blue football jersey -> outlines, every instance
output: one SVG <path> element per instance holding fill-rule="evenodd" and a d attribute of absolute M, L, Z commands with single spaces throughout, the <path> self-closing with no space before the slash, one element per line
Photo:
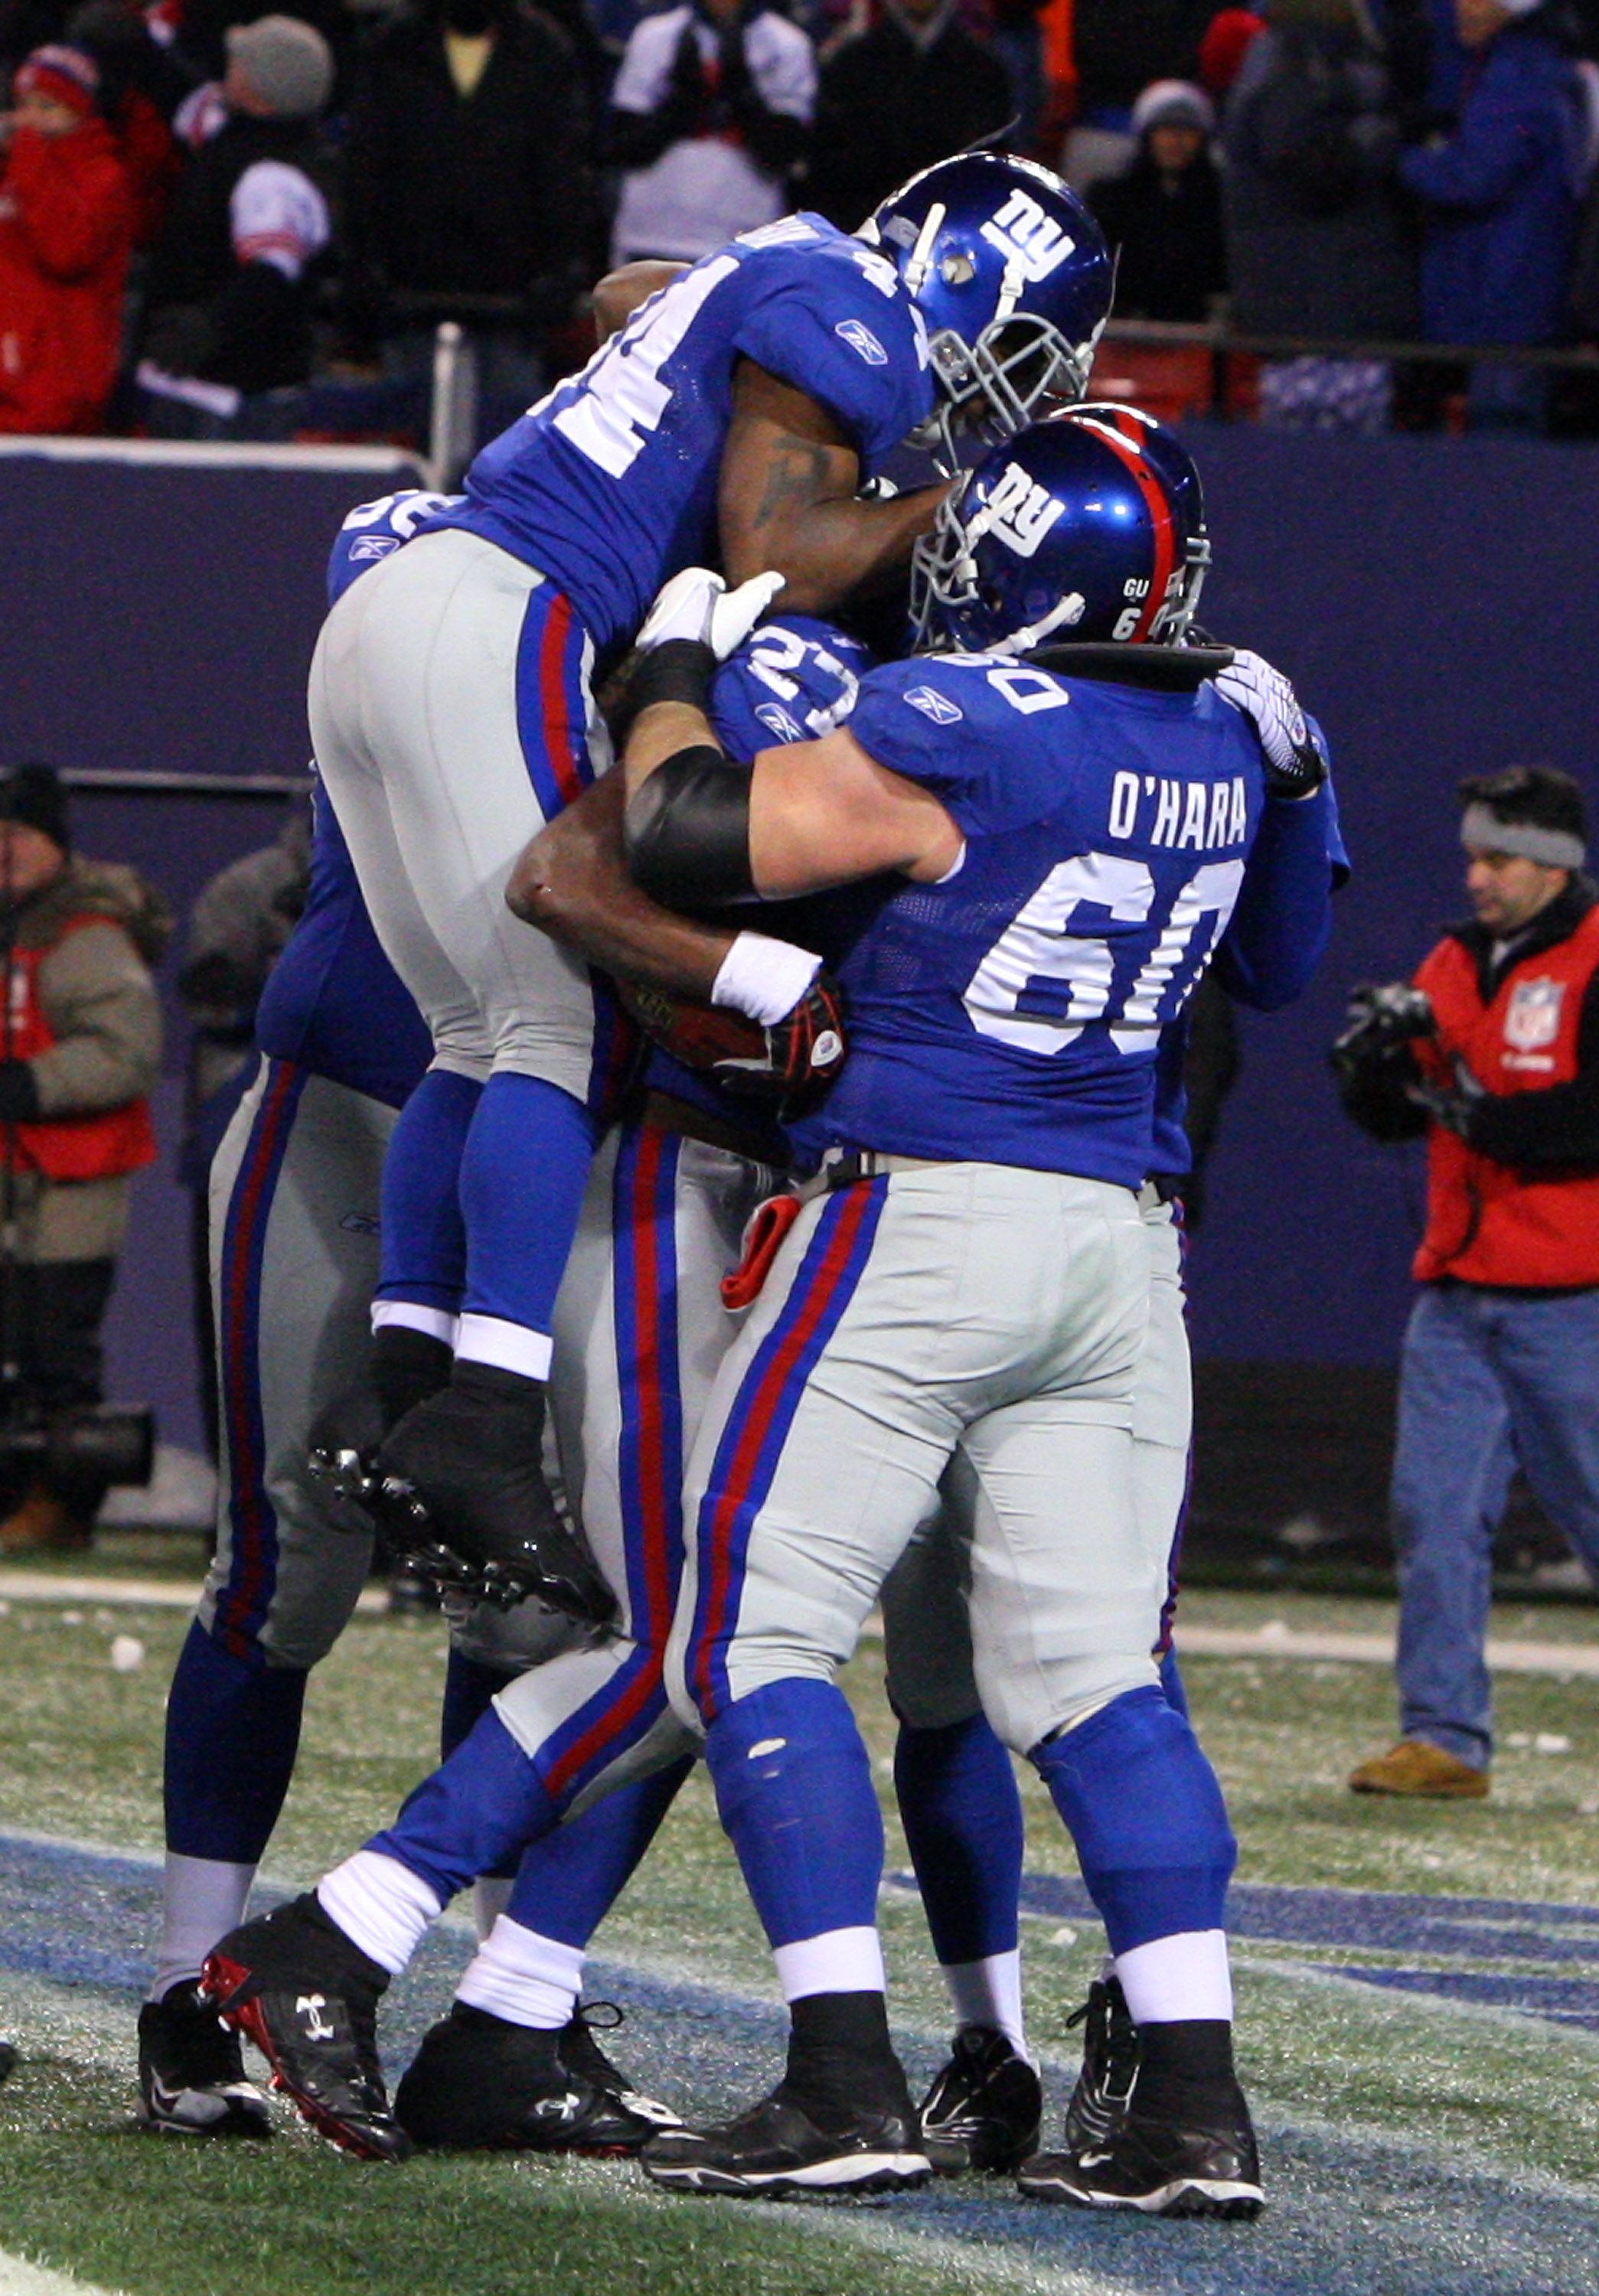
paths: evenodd
<path fill-rule="evenodd" d="M 258 1011 L 255 1037 L 258 1049 L 396 1107 L 401 1106 L 431 1060 L 431 1037 L 417 1008 L 379 944 L 361 895 L 352 860 L 324 787 L 316 791 L 310 884 L 306 909 L 268 980 Z M 409 488 L 358 506 L 348 514 L 334 541 L 326 572 L 330 605 L 363 573 L 409 540 L 429 517 L 457 498 Z"/>
<path fill-rule="evenodd" d="M 705 258 L 641 307 L 578 375 L 565 381 L 479 455 L 468 472 L 466 504 L 440 512 L 433 522 L 476 531 L 545 573 L 568 595 L 601 653 L 636 631 L 660 584 L 683 568 L 718 555 L 717 506 L 719 465 L 732 414 L 734 369 L 746 357 L 826 407 L 857 447 L 866 476 L 932 411 L 934 398 L 924 326 L 891 265 L 864 243 L 814 216 L 795 216 L 748 234 Z"/>
<path fill-rule="evenodd" d="M 939 885 L 898 882 L 831 956 L 848 994 L 851 1056 L 824 1106 L 792 1129 L 800 1160 L 810 1165 L 831 1145 L 1066 1171 L 1137 1188 L 1151 1169 L 1157 1051 L 1230 919 L 1265 800 L 1260 756 L 1252 726 L 1209 684 L 1189 696 L 1075 678 L 991 656 L 939 656 L 884 666 L 863 679 L 849 729 L 873 758 L 936 793 L 966 837 L 961 865 Z"/>

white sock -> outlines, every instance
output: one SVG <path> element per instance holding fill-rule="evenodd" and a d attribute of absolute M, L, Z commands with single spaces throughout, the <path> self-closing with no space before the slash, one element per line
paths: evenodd
<path fill-rule="evenodd" d="M 775 1948 L 774 1956 L 785 2002 L 820 1993 L 863 1991 L 885 1993 L 886 1981 L 879 1933 L 873 1925 L 841 1929 Z"/>
<path fill-rule="evenodd" d="M 478 1879 L 473 1885 L 473 1920 L 478 1940 L 480 1945 L 489 1937 L 499 1916 L 506 1911 L 513 1886 L 514 1876 L 485 1876 Z"/>
<path fill-rule="evenodd" d="M 959 1964 L 941 1964 L 957 2027 L 980 2026 L 999 2029 L 1020 2054 L 1032 2062 L 1026 2045 L 1021 1982 L 1021 1959 L 1019 1948 Z"/>
<path fill-rule="evenodd" d="M 1219 1930 L 1177 1933 L 1154 1940 L 1116 1956 L 1116 1968 L 1134 2025 L 1196 2020 L 1232 2021 L 1234 2012 L 1226 1932 Z"/>
<path fill-rule="evenodd" d="M 197 1982 L 204 1959 L 215 1945 L 242 1921 L 256 1868 L 255 1865 L 193 1857 L 168 1851 L 164 1863 L 162 1925 L 155 1971 L 147 2000 L 158 2003 L 176 1984 Z"/>
<path fill-rule="evenodd" d="M 324 1911 L 361 1950 L 393 1975 L 404 1969 L 430 1923 L 443 1911 L 441 1903 L 429 1885 L 395 1858 L 365 1849 L 332 1871 L 316 1886 L 316 1894 Z"/>
<path fill-rule="evenodd" d="M 549 2030 L 565 2027 L 578 2002 L 586 1959 L 585 1949 L 542 1936 L 501 1915 L 464 1973 L 456 1991 L 456 1999 L 519 2025 Z"/>

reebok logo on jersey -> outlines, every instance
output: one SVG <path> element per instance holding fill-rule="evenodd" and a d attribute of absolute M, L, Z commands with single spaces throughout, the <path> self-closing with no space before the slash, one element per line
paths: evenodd
<path fill-rule="evenodd" d="M 400 546 L 398 537 L 376 534 L 358 537 L 351 545 L 348 555 L 351 563 L 378 560 L 390 554 Z"/>
<path fill-rule="evenodd" d="M 804 738 L 801 728 L 787 710 L 777 702 L 763 702 L 756 707 L 754 714 L 758 721 L 781 742 L 799 742 Z"/>
<path fill-rule="evenodd" d="M 962 720 L 964 714 L 958 706 L 943 694 L 931 687 L 923 685 L 906 692 L 904 697 L 906 703 L 939 726 L 947 726 Z"/>
<path fill-rule="evenodd" d="M 980 529 L 991 533 L 1020 556 L 1029 559 L 1035 555 L 1046 535 L 1064 513 L 1064 504 L 1032 479 L 1019 464 L 1008 464 L 988 500 L 971 523 L 970 530 L 974 539 Z"/>
<path fill-rule="evenodd" d="M 884 366 L 888 365 L 888 353 L 871 330 L 859 319 L 851 317 L 837 323 L 834 329 L 835 334 L 857 352 L 866 364 L 873 366 Z"/>
<path fill-rule="evenodd" d="M 981 226 L 980 235 L 1020 267 L 1028 283 L 1035 284 L 1048 277 L 1074 250 L 1076 242 L 1023 191 L 1013 189 L 996 215 Z"/>

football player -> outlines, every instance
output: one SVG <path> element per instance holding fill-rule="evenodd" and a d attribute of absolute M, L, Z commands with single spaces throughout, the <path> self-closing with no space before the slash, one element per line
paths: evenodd
<path fill-rule="evenodd" d="M 1015 426 L 1054 394 L 1080 394 L 1110 298 L 1111 269 L 1097 228 L 1058 179 L 1028 162 L 975 154 L 925 170 L 852 238 L 810 217 L 790 217 L 710 255 L 646 302 L 590 363 L 482 453 L 467 476 L 467 495 L 334 605 L 319 642 L 309 684 L 313 737 L 381 941 L 430 1025 L 435 1061 L 394 1132 L 386 1190 L 382 1274 L 373 1315 L 383 1388 L 400 1417 L 380 1455 L 383 1475 L 473 1563 L 493 1565 L 507 1595 L 535 1588 L 575 1616 L 603 1620 L 611 1597 L 559 1518 L 538 1468 L 554 1301 L 575 1230 L 616 1044 L 609 1003 L 585 965 L 507 920 L 502 898 L 512 865 L 535 831 L 594 778 L 592 677 L 630 638 L 661 580 L 718 546 L 734 582 L 768 569 L 784 578 L 790 610 L 813 610 L 900 564 L 937 510 L 941 488 L 865 503 L 858 490 L 891 448 L 914 435 L 947 448 L 955 425 Z M 464 1292 L 452 1300 L 414 1274 L 457 1208 L 466 1237 Z M 743 982 L 766 1019 L 775 988 Z"/>
<path fill-rule="evenodd" d="M 463 1767 L 460 1758 L 440 1773 L 388 1835 L 381 1838 L 383 1876 L 369 1870 L 363 1876 L 364 1886 L 388 1892 L 390 1903 L 381 1919 L 373 1904 L 341 1903 L 343 1964 L 332 1941 L 338 1934 L 324 1908 L 312 1900 L 225 1942 L 214 1965 L 211 1980 L 219 1995 L 234 1996 L 234 2013 L 250 2014 L 253 2024 L 277 2022 L 280 2036 L 293 2038 L 288 2014 L 295 1988 L 314 1984 L 336 1997 L 353 2030 L 364 1995 L 367 2020 L 388 1967 L 398 1965 L 393 1948 L 401 1945 L 400 1960 L 442 1897 L 468 1879 L 492 1848 L 497 1855 L 532 1818 L 537 1823 L 545 1790 L 528 1760 L 516 1760 L 512 1693 L 502 1701 L 498 1715 L 488 1718 L 463 1752 L 472 1758 Z M 1133 619 L 1141 636 L 1153 628 L 1179 627 L 1191 602 L 1199 563 L 1200 535 L 1190 519 L 1181 521 L 1182 538 L 1194 550 L 1193 563 L 1173 558 L 1172 543 L 1180 528 L 1168 500 L 1164 521 L 1152 521 L 1146 499 L 1141 512 L 1137 500 L 1125 489 L 1117 498 L 1118 513 L 1136 522 L 1141 517 L 1150 546 L 1143 573 L 1125 574 L 1112 617 L 1102 613 L 1105 568 L 1100 567 L 1095 585 L 1096 619 L 1088 634 L 1103 620 L 1106 632 L 1122 623 L 1129 594 L 1139 599 Z M 1241 772 L 1213 786 L 1206 784 L 1211 810 L 1195 819 L 1196 794 L 1166 786 L 1171 776 L 1160 777 L 1160 810 L 1169 843 L 1204 849 L 1208 837 L 1219 845 L 1245 846 L 1251 824 L 1246 775 Z M 1152 990 L 1141 979 L 1126 986 L 1144 990 L 1144 1001 L 1159 1007 L 1169 988 L 1175 999 L 1190 982 L 1215 922 L 1229 905 L 1237 882 L 1232 878 L 1208 882 L 1205 890 L 1218 894 L 1214 911 L 1189 899 L 1179 935 L 1176 925 L 1155 944 L 1161 949 L 1177 936 L 1160 979 Z M 812 2158 L 756 2173 L 756 2181 L 829 2183 L 870 2181 L 882 2165 L 853 2144 L 840 2145 L 837 2132 L 811 2129 Z M 1007 696 L 1005 706 L 1022 715 L 1036 715 L 1041 707 L 1063 707 L 1071 695 L 1036 673 L 1014 664 L 973 663 L 999 680 L 994 690 Z M 1052 520 L 1033 507 L 1026 527 L 995 512 L 980 487 L 972 509 L 989 511 L 983 526 L 1014 552 L 1016 542 L 1006 540 L 1007 529 L 1018 531 L 1035 549 Z M 1212 749 L 1219 740 L 1224 752 L 1236 716 L 1212 699 L 1206 729 Z M 1138 1036 L 1159 1025 L 1153 1015 L 1139 1028 L 1135 1021 L 1124 1032 L 1135 1040 L 1126 1054 L 1118 1044 L 1116 1062 L 1128 1059 L 1128 1077 L 1136 1083 L 1140 1062 Z M 1145 739 L 1169 738 L 1173 726 L 1158 723 L 1163 706 L 1169 722 L 1173 696 L 1155 697 L 1156 725 L 1144 729 Z M 707 988 L 728 954 L 728 936 L 713 937 L 713 955 L 701 985 Z M 1015 494 L 1016 476 L 1008 464 L 996 474 L 996 484 Z M 1137 1121 L 1119 1149 L 1124 1156 L 1136 1152 Z M 704 586 L 708 625 L 718 585 L 709 581 Z M 1153 1621 L 1143 1644 L 1143 1666 L 1148 1671 Z M 882 2172 L 897 2177 L 907 2172 L 904 2159 Z M 656 2164 L 669 2177 L 679 2173 L 669 2158 Z M 966 533 L 969 549 L 978 546 L 983 529 Z M 1190 695 L 1175 697 L 1183 709 L 1200 707 Z M 1215 1983 L 1214 1948 L 1206 1945 L 1210 1964 L 1205 1974 Z M 1129 460 L 1149 480 L 1144 460 L 1135 450 Z M 1054 690 L 1057 702 L 1043 703 L 1030 697 Z M 1275 733 L 1271 708 L 1256 704 Z M 1058 586 L 1054 599 L 1046 602 L 1045 611 L 1053 613 L 1061 595 Z M 321 1932 L 319 1941 L 305 1935 L 308 1923 Z M 1130 799 L 1124 789 L 1116 802 L 1124 811 Z M 1253 771 L 1254 747 L 1246 744 L 1245 755 Z M 1101 495 L 1105 493 L 1103 470 L 1095 475 Z M 1232 734 L 1234 763 L 1238 762 L 1237 734 Z M 1227 2202 L 1239 2195 L 1212 2194 L 1210 2197 Z M 1115 438 L 1114 426 L 1100 423 L 1100 430 Z M 812 745 L 813 755 L 824 755 L 826 745 Z M 1142 582 L 1142 588 L 1130 594 L 1126 583 Z M 690 2167 L 689 2175 L 699 2177 L 702 2165 Z M 1075 1028 L 1067 1033 L 1071 1042 L 1083 1031 Z M 1212 865 L 1220 871 L 1231 867 L 1229 861 Z M 936 708 L 926 712 L 936 724 L 939 713 Z M 1133 922 L 1147 922 L 1148 900 L 1143 916 Z M 1147 838 L 1158 833 L 1153 824 L 1146 828 Z M 662 713 L 659 709 L 650 714 L 658 723 Z M 1113 453 L 1126 452 L 1126 440 Z"/>

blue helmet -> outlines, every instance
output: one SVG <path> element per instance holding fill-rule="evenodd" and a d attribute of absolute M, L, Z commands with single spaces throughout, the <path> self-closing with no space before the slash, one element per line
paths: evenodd
<path fill-rule="evenodd" d="M 1015 157 L 979 152 L 940 161 L 915 176 L 879 206 L 859 234 L 890 259 L 927 324 L 931 366 L 943 400 L 931 427 L 946 469 L 955 466 L 952 430 L 966 427 L 994 439 L 1021 430 L 1048 400 L 1082 398 L 1113 291 L 1113 265 L 1098 223 L 1067 185 L 1044 167 Z"/>
<path fill-rule="evenodd" d="M 1175 435 L 1144 414 L 1123 406 L 1089 404 L 1064 409 L 990 450 L 942 502 L 935 529 L 914 546 L 911 580 L 912 616 L 919 648 L 1022 653 L 1046 642 L 1183 643 L 1210 558 L 1199 472 Z"/>

